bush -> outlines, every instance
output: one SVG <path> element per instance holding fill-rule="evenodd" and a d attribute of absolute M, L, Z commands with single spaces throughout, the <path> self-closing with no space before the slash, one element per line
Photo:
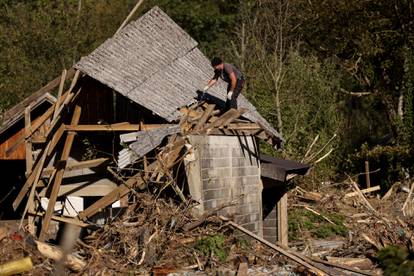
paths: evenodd
<path fill-rule="evenodd" d="M 396 276 L 401 275 L 401 276 L 410 275 L 414 275 L 414 256 L 413 252 L 409 252 L 407 249 L 401 248 L 394 246 L 389 246 L 379 251 L 378 255 L 378 259 L 381 267 L 384 271 L 384 275 Z"/>
<path fill-rule="evenodd" d="M 208 257 L 213 254 L 214 255 L 218 257 L 220 261 L 224 262 L 228 256 L 229 248 L 225 246 L 225 236 L 222 234 L 218 234 L 216 235 L 204 237 L 198 240 L 195 245 L 195 249 L 199 250 L 204 256 Z"/>

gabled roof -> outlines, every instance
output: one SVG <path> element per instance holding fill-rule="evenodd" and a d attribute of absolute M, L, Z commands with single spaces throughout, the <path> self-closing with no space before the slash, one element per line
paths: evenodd
<path fill-rule="evenodd" d="M 50 103 L 51 105 L 56 102 L 56 98 L 49 93 L 43 91 L 39 91 L 32 94 L 8 110 L 4 114 L 3 121 L 1 122 L 0 129 L 0 134 L 1 134 L 16 123 L 21 119 L 23 119 L 24 115 L 24 111 L 27 106 L 31 105 L 31 111 L 35 110 L 39 106 L 46 102 Z"/>
<path fill-rule="evenodd" d="M 193 39 L 159 8 L 155 7 L 135 21 L 131 23 L 111 38 L 106 41 L 89 55 L 81 59 L 74 67 L 118 92 L 170 122 L 178 120 L 180 116 L 178 108 L 191 104 L 197 97 L 197 91 L 206 85 L 206 81 L 212 77 L 213 72 L 209 61 L 197 47 L 197 42 Z M 241 95 L 238 102 L 240 107 L 246 107 L 249 111 L 242 116 L 260 124 L 281 143 L 282 139 L 278 132 L 259 114 L 253 105 Z M 226 97 L 226 87 L 225 83 L 220 83 L 209 90 L 209 94 L 224 101 Z"/>

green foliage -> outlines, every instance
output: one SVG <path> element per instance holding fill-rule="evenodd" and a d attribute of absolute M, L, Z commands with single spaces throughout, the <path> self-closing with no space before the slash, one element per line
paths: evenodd
<path fill-rule="evenodd" d="M 251 248 L 251 244 L 250 240 L 245 237 L 247 236 L 241 235 L 235 237 L 235 242 L 236 246 L 242 249 L 246 250 L 250 248 Z"/>
<path fill-rule="evenodd" d="M 408 249 L 401 248 L 394 246 L 388 246 L 378 252 L 378 258 L 380 265 L 384 272 L 384 275 L 389 276 L 410 275 L 414 275 L 414 256 L 413 252 L 408 252 Z"/>
<path fill-rule="evenodd" d="M 414 160 L 412 148 L 407 146 L 390 145 L 386 146 L 377 146 L 371 147 L 366 143 L 364 143 L 359 150 L 354 153 L 349 155 L 345 167 L 348 171 L 356 171 L 364 166 L 364 161 L 369 161 L 371 168 L 379 169 L 379 172 L 377 172 L 371 176 L 375 182 L 380 184 L 384 190 L 388 190 L 391 185 L 404 177 L 404 169 L 408 169 L 410 173 L 414 171 Z"/>
<path fill-rule="evenodd" d="M 319 150 L 336 132 L 338 138 L 316 159 L 332 147 L 334 151 L 311 171 L 316 183 L 335 176 L 345 170 L 352 173 L 362 172 L 364 160 L 369 160 L 372 169 L 381 168 L 381 180 L 389 183 L 400 177 L 403 169 L 413 173 L 413 168 L 405 164 L 413 164 L 414 148 L 414 28 L 411 1 L 352 0 L 298 1 L 208 0 L 150 0 L 144 2 L 135 18 L 155 5 L 159 6 L 193 37 L 198 41 L 201 49 L 209 56 L 218 55 L 240 67 L 247 79 L 244 93 L 268 121 L 283 134 L 286 141 L 283 153 L 278 153 L 281 157 L 301 160 L 314 138 L 319 135 L 319 140 L 313 151 Z M 89 53 L 107 39 L 112 36 L 135 4 L 136 0 L 103 1 L 81 0 L 54 1 L 50 0 L 17 1 L 5 0 L 0 2 L 0 113 L 22 99 L 60 74 L 62 69 L 71 67 L 80 57 Z M 385 144 L 380 142 L 384 136 L 391 133 L 393 137 L 392 143 Z M 355 97 L 348 92 L 370 92 L 369 96 Z M 263 146 L 263 152 L 277 154 L 272 148 Z M 398 113 L 402 106 L 403 116 Z"/>
<path fill-rule="evenodd" d="M 202 50 L 209 56 L 219 55 L 223 56 L 228 53 L 231 43 L 231 36 L 237 29 L 235 25 L 238 12 L 238 5 L 239 1 L 235 0 L 229 0 L 225 1 L 219 0 L 182 0 L 178 1 L 162 0 L 152 0 L 147 3 L 147 10 L 156 4 L 169 15 L 174 21 L 185 29 L 195 40 L 199 42 Z"/>
<path fill-rule="evenodd" d="M 204 237 L 198 240 L 195 245 L 195 249 L 199 250 L 204 256 L 208 257 L 213 254 L 213 255 L 218 257 L 220 261 L 224 262 L 225 261 L 227 257 L 229 252 L 229 248 L 225 246 L 225 236 L 221 233 L 216 235 Z"/>
<path fill-rule="evenodd" d="M 0 6 L 0 48 L 2 49 L 0 57 L 0 107 L 8 108 L 59 75 L 64 68 L 70 68 L 81 56 L 89 53 L 107 38 L 111 37 L 128 13 L 135 1 L 131 0 L 113 1 L 77 1 L 73 0 L 64 1 L 33 0 L 35 1 L 1 1 Z M 79 10 L 78 3 L 82 4 Z"/>
<path fill-rule="evenodd" d="M 348 231 L 344 224 L 345 217 L 341 216 L 342 215 L 332 213 L 328 214 L 321 214 L 330 219 L 335 224 L 331 224 L 322 217 L 315 214 L 309 211 L 301 209 L 294 209 L 289 212 L 288 216 L 289 232 L 289 239 L 294 240 L 298 239 L 303 238 L 302 231 L 308 231 L 312 237 L 321 238 L 326 238 L 338 235 L 341 236 L 347 236 Z"/>

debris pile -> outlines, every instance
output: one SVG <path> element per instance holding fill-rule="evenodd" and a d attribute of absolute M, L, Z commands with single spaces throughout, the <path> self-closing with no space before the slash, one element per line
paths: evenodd
<path fill-rule="evenodd" d="M 408 202 L 414 202 L 407 188 L 394 186 L 381 197 L 379 193 L 379 185 L 361 190 L 353 178 L 349 177 L 346 181 L 332 185 L 332 183 L 321 185 L 318 191 L 308 191 L 298 186 L 290 192 L 290 229 L 291 246 L 306 255 L 334 263 L 346 265 L 358 268 L 362 270 L 378 270 L 379 261 L 377 253 L 390 246 L 395 246 L 412 252 L 414 243 L 414 225 L 410 209 L 407 208 Z M 335 232 L 336 228 L 342 231 Z"/>

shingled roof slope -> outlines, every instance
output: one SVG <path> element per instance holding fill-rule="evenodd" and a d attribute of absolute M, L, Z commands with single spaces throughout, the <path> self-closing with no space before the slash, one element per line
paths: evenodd
<path fill-rule="evenodd" d="M 180 116 L 178 108 L 189 104 L 197 99 L 197 91 L 206 85 L 206 80 L 212 77 L 212 70 L 209 61 L 197 47 L 197 43 L 166 14 L 159 7 L 154 7 L 136 21 L 131 23 L 111 38 L 106 41 L 89 55 L 80 60 L 74 67 L 90 76 L 169 121 L 177 121 Z M 281 136 L 257 111 L 253 105 L 241 95 L 239 99 L 239 107 L 246 107 L 249 111 L 242 116 L 262 125 L 265 129 L 282 142 Z M 222 82 L 210 89 L 208 93 L 215 97 L 224 101 L 226 97 L 226 85 Z"/>

